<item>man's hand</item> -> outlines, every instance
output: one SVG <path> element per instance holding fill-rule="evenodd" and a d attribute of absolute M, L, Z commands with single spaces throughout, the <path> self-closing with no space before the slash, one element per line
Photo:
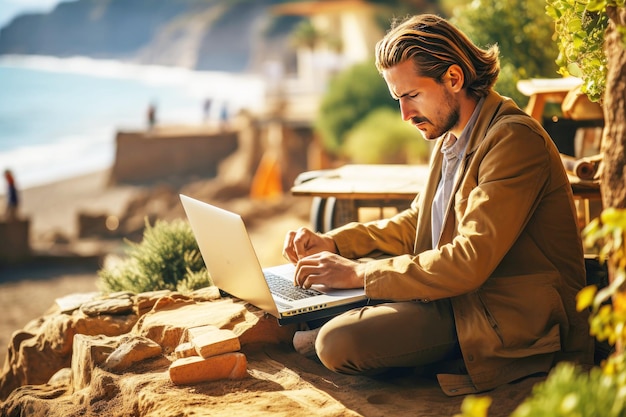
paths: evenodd
<path fill-rule="evenodd" d="M 358 288 L 362 288 L 364 284 L 364 278 L 363 263 L 356 262 L 345 258 L 333 253 L 327 252 L 321 252 L 300 259 L 296 265 L 295 284 L 304 288 L 309 288 L 314 284 L 321 284 L 331 288 L 341 289 Z"/>
<path fill-rule="evenodd" d="M 304 257 L 325 251 L 335 253 L 337 252 L 336 245 L 331 237 L 318 234 L 307 228 L 300 228 L 296 231 L 289 231 L 286 236 L 283 248 L 283 256 L 294 264 Z"/>

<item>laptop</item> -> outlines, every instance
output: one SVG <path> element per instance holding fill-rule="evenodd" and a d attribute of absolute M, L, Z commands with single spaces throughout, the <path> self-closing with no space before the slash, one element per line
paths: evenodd
<path fill-rule="evenodd" d="M 335 315 L 353 308 L 365 305 L 368 300 L 363 289 L 336 290 L 316 285 L 307 290 L 294 285 L 295 265 L 289 263 L 262 269 L 243 221 L 240 215 L 181 194 L 180 199 L 197 242 L 205 264 L 214 284 L 222 291 L 243 300 L 276 317 L 280 324 L 314 320 Z"/>

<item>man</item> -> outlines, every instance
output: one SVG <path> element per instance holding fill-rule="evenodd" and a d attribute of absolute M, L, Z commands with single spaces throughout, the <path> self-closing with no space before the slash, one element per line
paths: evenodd
<path fill-rule="evenodd" d="M 440 385 L 448 396 L 484 391 L 531 374 L 547 372 L 556 361 L 563 360 L 591 363 L 593 342 L 588 332 L 587 315 L 575 311 L 575 295 L 585 284 L 584 258 L 571 188 L 555 146 L 542 127 L 513 103 L 492 90 L 499 72 L 498 48 L 480 49 L 450 23 L 434 15 L 416 15 L 395 27 L 376 45 L 376 63 L 393 97 L 399 101 L 402 118 L 417 127 L 427 140 L 436 140 L 426 186 L 408 209 L 389 219 L 362 224 L 352 223 L 322 235 L 305 228 L 287 233 L 283 255 L 296 264 L 296 284 L 305 287 L 320 283 L 335 288 L 364 287 L 368 298 L 382 302 L 336 316 L 321 327 L 314 345 L 321 363 L 333 371 L 351 374 L 373 374 L 397 367 L 438 367 Z M 354 260 L 381 253 L 389 256 L 362 263 Z"/>

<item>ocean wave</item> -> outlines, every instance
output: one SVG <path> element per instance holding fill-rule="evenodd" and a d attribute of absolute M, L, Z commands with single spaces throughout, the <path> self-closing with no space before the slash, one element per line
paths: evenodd
<path fill-rule="evenodd" d="M 249 107 L 256 107 L 261 106 L 265 95 L 266 83 L 261 76 L 250 74 L 238 74 L 214 71 L 200 71 L 179 67 L 152 65 L 143 65 L 108 59 L 96 59 L 82 56 L 66 57 L 61 57 L 37 55 L 13 55 L 9 54 L 0 56 L 0 66 L 26 68 L 44 71 L 80 74 L 104 78 L 127 79 L 135 80 L 154 86 L 179 86 L 183 88 L 191 95 L 199 97 L 210 97 L 220 100 L 228 99 L 241 105 L 245 104 Z"/>
<path fill-rule="evenodd" d="M 61 138 L 54 142 L 37 145 L 22 146 L 0 153 L 0 168 L 5 169 L 11 169 L 20 188 L 28 188 L 48 184 L 59 180 L 105 169 L 111 166 L 114 160 L 115 146 L 114 135 L 108 128 L 99 130 L 94 130 L 83 135 L 71 135 Z"/>

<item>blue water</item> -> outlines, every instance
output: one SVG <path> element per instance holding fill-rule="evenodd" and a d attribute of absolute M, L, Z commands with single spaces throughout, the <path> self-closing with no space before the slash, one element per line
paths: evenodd
<path fill-rule="evenodd" d="M 257 109 L 262 105 L 264 90 L 263 83 L 256 77 L 220 73 L 200 72 L 164 67 L 131 65 L 113 61 L 71 58 L 9 56 L 0 58 L 0 170 L 11 169 L 19 186 L 23 188 L 44 184 L 68 177 L 101 170 L 112 165 L 115 151 L 115 135 L 118 130 L 144 129 L 146 125 L 146 111 L 151 102 L 157 107 L 157 122 L 161 124 L 203 124 L 204 116 L 203 103 L 208 96 L 212 98 L 210 118 L 217 119 L 222 106 L 226 106 L 231 114 L 242 108 Z"/>

